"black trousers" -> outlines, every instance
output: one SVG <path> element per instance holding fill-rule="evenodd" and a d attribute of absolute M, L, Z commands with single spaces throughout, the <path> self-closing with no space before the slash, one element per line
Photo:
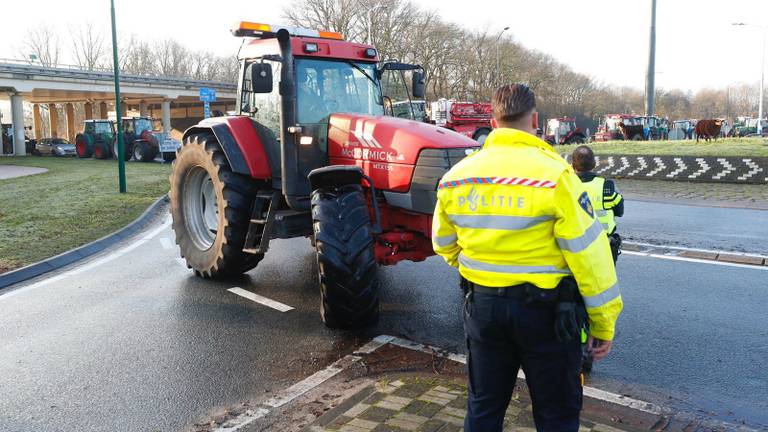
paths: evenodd
<path fill-rule="evenodd" d="M 580 376 L 581 362 L 581 346 L 579 341 L 564 344 L 556 340 L 553 327 L 555 312 L 553 303 L 528 303 L 523 299 L 469 293 L 465 298 L 464 322 L 468 353 L 469 388 L 468 411 L 463 429 L 468 432 L 502 432 L 504 418 L 516 381 L 518 371 L 521 366 L 525 374 L 533 405 L 533 416 L 538 431 L 576 432 L 579 428 L 579 416 L 582 405 L 582 389 Z"/>

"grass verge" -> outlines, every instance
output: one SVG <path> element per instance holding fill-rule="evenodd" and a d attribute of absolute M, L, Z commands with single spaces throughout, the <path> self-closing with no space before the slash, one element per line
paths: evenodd
<path fill-rule="evenodd" d="M 111 160 L 84 160 L 69 158 L 37 157 L 0 158 L 0 165 L 17 165 L 47 168 L 46 173 L 4 180 L 0 180 L 0 273 L 29 264 L 85 244 L 117 230 L 134 220 L 153 202 L 168 191 L 171 168 L 170 164 L 126 162 L 127 194 L 118 194 L 117 163 Z"/>
<path fill-rule="evenodd" d="M 628 154 L 662 156 L 666 155 L 683 156 L 708 156 L 731 157 L 768 157 L 768 141 L 761 138 L 728 138 L 708 143 L 701 141 L 697 144 L 695 140 L 677 141 L 614 141 L 590 143 L 591 147 L 596 154 Z M 561 153 L 571 153 L 577 145 L 566 145 L 564 146 L 556 146 L 556 150 Z"/>

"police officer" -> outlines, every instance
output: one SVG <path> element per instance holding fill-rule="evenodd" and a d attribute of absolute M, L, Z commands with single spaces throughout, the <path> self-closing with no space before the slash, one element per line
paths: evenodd
<path fill-rule="evenodd" d="M 493 97 L 494 127 L 482 149 L 456 165 L 440 180 L 433 223 L 433 248 L 451 265 L 457 267 L 468 289 L 464 307 L 464 323 L 468 354 L 469 396 L 465 430 L 469 432 L 493 432 L 502 430 L 504 416 L 514 388 L 519 367 L 523 368 L 532 399 L 534 420 L 539 431 L 578 431 L 582 399 L 580 375 L 581 359 L 579 301 L 586 307 L 594 340 L 593 355 L 599 359 L 610 353 L 616 319 L 623 307 L 607 237 L 597 219 L 588 194 L 570 166 L 546 143 L 535 136 L 538 122 L 534 94 L 526 85 L 514 84 L 500 87 Z"/>
<path fill-rule="evenodd" d="M 624 200 L 613 181 L 599 176 L 592 171 L 596 165 L 595 156 L 590 147 L 581 145 L 572 152 L 572 165 L 574 169 L 586 188 L 598 218 L 609 237 L 614 264 L 618 258 L 622 241 L 617 229 L 615 217 L 622 217 L 624 213 Z"/>

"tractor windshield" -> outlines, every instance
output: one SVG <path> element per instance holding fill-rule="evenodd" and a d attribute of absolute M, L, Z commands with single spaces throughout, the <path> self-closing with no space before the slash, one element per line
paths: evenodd
<path fill-rule="evenodd" d="M 375 65 L 371 63 L 361 63 L 308 59 L 297 59 L 295 67 L 296 73 L 297 103 L 298 122 L 303 123 L 318 123 L 333 113 L 355 113 L 377 115 L 383 115 L 383 108 L 378 83 L 371 78 L 375 76 Z"/>
<path fill-rule="evenodd" d="M 110 122 L 95 122 L 94 125 L 94 133 L 99 134 L 109 134 L 113 132 L 112 125 Z"/>
<path fill-rule="evenodd" d="M 135 133 L 138 135 L 142 134 L 144 131 L 148 130 L 152 131 L 152 123 L 150 119 L 140 118 L 136 119 L 135 120 Z"/>

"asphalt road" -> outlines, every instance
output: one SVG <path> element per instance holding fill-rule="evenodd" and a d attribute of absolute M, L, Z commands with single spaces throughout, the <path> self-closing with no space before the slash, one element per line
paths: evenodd
<path fill-rule="evenodd" d="M 0 291 L 0 431 L 162 431 L 185 430 L 230 406 L 264 396 L 315 372 L 370 337 L 386 333 L 463 352 L 456 274 L 436 257 L 422 263 L 405 263 L 382 269 L 383 309 L 379 325 L 357 334 L 326 330 L 319 320 L 314 255 L 306 238 L 274 242 L 266 259 L 248 275 L 229 283 L 198 280 L 179 262 L 167 226 L 110 255 L 98 257 L 74 269 L 24 287 Z M 768 426 L 768 344 L 766 271 L 625 255 L 619 266 L 626 305 L 612 357 L 598 364 L 589 384 L 600 388 L 666 405 L 713 413 L 716 418 Z M 281 313 L 225 290 L 237 286 L 296 308 Z"/>
<path fill-rule="evenodd" d="M 625 216 L 617 219 L 619 232 L 628 240 L 643 241 L 657 244 L 754 253 L 761 254 L 768 254 L 768 211 L 760 210 L 692 206 L 628 200 L 625 206 Z"/>

